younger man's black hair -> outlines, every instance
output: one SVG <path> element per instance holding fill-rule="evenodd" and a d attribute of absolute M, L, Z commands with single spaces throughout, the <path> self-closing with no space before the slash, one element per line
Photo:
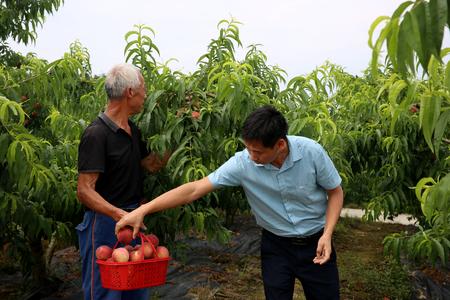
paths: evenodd
<path fill-rule="evenodd" d="M 287 140 L 288 125 L 283 115 L 273 107 L 268 105 L 257 109 L 250 114 L 245 121 L 242 130 L 242 138 L 245 140 L 260 140 L 264 147 L 272 148 L 280 138 Z"/>

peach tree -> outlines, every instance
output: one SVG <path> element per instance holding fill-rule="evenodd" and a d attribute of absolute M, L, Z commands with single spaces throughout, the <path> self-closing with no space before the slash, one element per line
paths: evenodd
<path fill-rule="evenodd" d="M 24 275 L 31 275 L 35 281 L 40 282 L 47 279 L 49 274 L 49 267 L 54 249 L 62 245 L 74 243 L 75 239 L 73 228 L 80 219 L 81 209 L 75 194 L 77 177 L 76 164 L 78 143 L 81 132 L 87 123 L 102 106 L 97 99 L 95 86 L 98 82 L 91 77 L 87 52 L 79 43 L 74 43 L 62 59 L 49 63 L 30 55 L 23 57 L 20 68 L 8 68 L 4 67 L 0 69 L 0 184 L 0 222 L 3 229 L 0 235 L 0 241 L 9 256 L 20 263 Z"/>
<path fill-rule="evenodd" d="M 442 0 L 432 0 L 428 1 L 408 1 L 400 5 L 391 17 L 380 17 L 374 22 L 370 31 L 371 35 L 380 24 L 385 24 L 374 44 L 369 40 L 373 53 L 371 68 L 373 77 L 377 79 L 379 67 L 378 60 L 382 46 L 386 44 L 387 52 L 386 67 L 394 73 L 380 92 L 388 91 L 390 100 L 385 111 L 392 116 L 391 129 L 396 127 L 401 115 L 409 110 L 417 114 L 415 121 L 420 130 L 428 148 L 432 152 L 432 156 L 418 158 L 433 162 L 428 175 L 415 182 L 415 192 L 422 214 L 422 220 L 419 232 L 411 237 L 398 233 L 385 238 L 385 250 L 399 256 L 402 250 L 412 259 L 420 259 L 447 264 L 450 256 L 450 201 L 450 169 L 449 165 L 450 151 L 449 131 L 450 127 L 450 63 L 448 59 L 449 48 L 443 48 L 443 38 L 450 25 L 450 1 Z"/>
<path fill-rule="evenodd" d="M 242 46 L 239 36 L 239 30 L 237 21 L 222 20 L 218 25 L 219 37 L 208 44 L 208 52 L 198 59 L 198 70 L 189 75 L 171 71 L 167 63 L 158 65 L 156 57 L 159 52 L 151 37 L 153 33 L 152 29 L 143 25 L 138 25 L 126 35 L 127 43 L 125 54 L 129 62 L 140 67 L 143 72 L 148 89 L 148 96 L 143 112 L 135 118 L 147 139 L 148 147 L 154 151 L 162 153 L 168 149 L 173 152 L 165 171 L 157 176 L 149 177 L 147 183 L 147 196 L 152 198 L 180 184 L 204 177 L 223 163 L 237 150 L 243 148 L 240 139 L 240 128 L 245 117 L 256 107 L 264 103 L 269 103 L 271 98 L 280 91 L 279 80 L 283 79 L 281 70 L 267 65 L 265 55 L 254 46 L 250 48 L 243 61 L 238 61 L 235 56 L 236 47 Z M 149 226 L 159 234 L 173 239 L 178 232 L 187 233 L 193 228 L 200 232 L 205 232 L 208 237 L 226 241 L 229 233 L 224 226 L 221 216 L 226 220 L 226 224 L 231 223 L 235 213 L 248 209 L 241 188 L 220 190 L 194 203 L 148 217 Z"/>

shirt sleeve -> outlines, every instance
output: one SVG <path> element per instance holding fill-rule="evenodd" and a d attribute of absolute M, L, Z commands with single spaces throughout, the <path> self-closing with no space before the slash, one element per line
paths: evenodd
<path fill-rule="evenodd" d="M 83 134 L 79 144 L 78 161 L 78 172 L 98 172 L 103 173 L 105 170 L 106 140 L 105 134 L 96 126 L 92 126 L 87 128 Z"/>
<path fill-rule="evenodd" d="M 331 159 L 324 148 L 319 144 L 319 151 L 315 163 L 317 174 L 317 180 L 318 184 L 324 188 L 324 189 L 329 190 L 333 189 L 339 186 L 342 180 L 340 176 Z"/>
<path fill-rule="evenodd" d="M 239 162 L 239 158 L 235 155 L 213 172 L 207 176 L 208 178 L 214 187 L 214 188 L 218 188 L 226 186 L 240 186 L 243 172 L 241 164 Z"/>

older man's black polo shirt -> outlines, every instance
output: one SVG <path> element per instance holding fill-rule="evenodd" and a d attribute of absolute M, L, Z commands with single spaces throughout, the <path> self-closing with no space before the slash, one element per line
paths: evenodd
<path fill-rule="evenodd" d="M 131 137 L 127 132 L 120 128 L 110 119 L 103 113 L 86 128 L 81 138 L 79 146 L 78 169 L 78 173 L 90 173 L 95 172 L 100 173 L 99 177 L 96 183 L 95 190 L 105 199 L 112 204 L 118 207 L 126 207 L 139 202 L 143 196 L 143 169 L 141 165 L 141 159 L 148 155 L 145 145 L 142 141 L 140 131 L 135 124 L 129 121 L 131 132 Z"/>

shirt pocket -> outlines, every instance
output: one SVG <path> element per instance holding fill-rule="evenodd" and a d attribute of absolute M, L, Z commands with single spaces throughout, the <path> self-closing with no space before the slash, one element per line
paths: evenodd
<path fill-rule="evenodd" d="M 316 194 L 317 186 L 312 184 L 300 184 L 292 188 L 288 194 L 290 199 L 298 203 L 299 202 L 305 205 L 306 205 L 310 204 L 314 202 L 314 195 Z"/>

